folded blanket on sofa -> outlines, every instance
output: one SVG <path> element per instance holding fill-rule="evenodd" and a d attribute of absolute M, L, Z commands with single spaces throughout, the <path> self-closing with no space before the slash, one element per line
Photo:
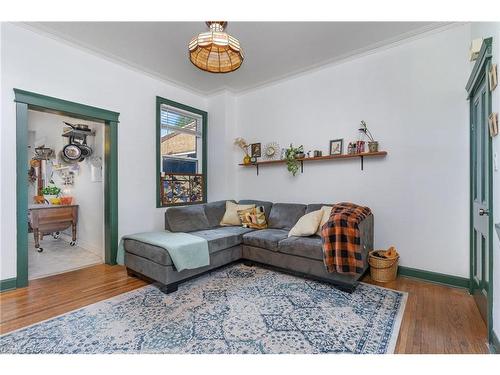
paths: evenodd
<path fill-rule="evenodd" d="M 181 271 L 185 269 L 193 269 L 209 265 L 210 264 L 208 247 L 208 243 L 206 239 L 186 233 L 178 232 L 161 231 L 157 232 L 146 232 L 123 236 L 120 242 L 117 257 L 117 261 L 120 265 L 124 263 L 124 247 L 123 243 L 125 239 L 130 239 L 145 243 L 165 249 L 168 253 L 177 271 Z"/>
<path fill-rule="evenodd" d="M 355 274 L 363 273 L 363 266 L 362 257 L 360 249 L 360 238 L 359 223 L 372 213 L 368 207 L 359 206 L 351 203 L 342 202 L 333 206 L 329 219 L 323 226 L 321 230 L 324 263 L 328 272 L 334 272 Z"/>

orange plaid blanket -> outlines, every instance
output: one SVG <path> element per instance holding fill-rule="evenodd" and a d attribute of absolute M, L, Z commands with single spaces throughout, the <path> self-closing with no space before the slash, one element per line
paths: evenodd
<path fill-rule="evenodd" d="M 323 260 L 328 272 L 351 273 L 363 273 L 363 267 L 362 258 L 360 250 L 360 244 L 359 223 L 372 213 L 368 207 L 359 206 L 351 203 L 342 202 L 333 206 L 329 219 L 322 227 L 321 232 L 323 248 Z"/>

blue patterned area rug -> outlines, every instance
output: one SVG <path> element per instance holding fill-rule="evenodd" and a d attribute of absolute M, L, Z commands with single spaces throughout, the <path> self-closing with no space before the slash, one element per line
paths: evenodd
<path fill-rule="evenodd" d="M 165 295 L 157 285 L 150 285 L 31 326 L 0 336 L 0 353 L 306 353 L 393 353 L 395 347 L 408 294 L 361 283 L 351 295 L 326 284 L 312 281 L 258 267 L 252 267 L 236 264 L 215 271 L 180 285 L 176 293 Z"/>

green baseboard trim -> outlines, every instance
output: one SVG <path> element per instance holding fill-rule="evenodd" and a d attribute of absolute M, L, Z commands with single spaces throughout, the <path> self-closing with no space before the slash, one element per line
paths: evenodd
<path fill-rule="evenodd" d="M 10 278 L 8 279 L 0 280 L 0 292 L 2 292 L 8 290 L 15 289 L 17 285 L 17 281 L 16 278 Z"/>
<path fill-rule="evenodd" d="M 498 337 L 494 331 L 492 329 L 491 333 L 490 348 L 490 352 L 493 354 L 500 354 L 500 342 Z"/>
<path fill-rule="evenodd" d="M 469 279 L 461 277 L 448 275 L 434 272 L 416 269 L 400 266 L 398 269 L 398 274 L 403 276 L 420 279 L 440 284 L 463 288 L 469 288 Z"/>

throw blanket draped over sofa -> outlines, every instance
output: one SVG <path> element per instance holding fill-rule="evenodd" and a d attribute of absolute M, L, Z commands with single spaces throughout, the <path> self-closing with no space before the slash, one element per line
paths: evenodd
<path fill-rule="evenodd" d="M 333 206 L 329 219 L 323 226 L 321 230 L 322 243 L 323 247 L 323 260 L 328 272 L 334 272 L 354 274 L 361 274 L 364 270 L 364 266 L 360 246 L 361 241 L 360 237 L 359 224 L 372 213 L 368 207 L 359 206 L 352 203 L 343 202 Z"/>
<path fill-rule="evenodd" d="M 167 251 L 177 271 L 179 272 L 186 269 L 194 269 L 206 266 L 210 264 L 208 245 L 207 240 L 187 233 L 175 233 L 163 230 L 159 232 L 146 232 L 123 236 L 119 246 L 117 261 L 119 264 L 123 264 L 123 256 L 124 252 L 123 241 L 127 239 L 135 240 L 144 243 L 162 248 Z"/>

